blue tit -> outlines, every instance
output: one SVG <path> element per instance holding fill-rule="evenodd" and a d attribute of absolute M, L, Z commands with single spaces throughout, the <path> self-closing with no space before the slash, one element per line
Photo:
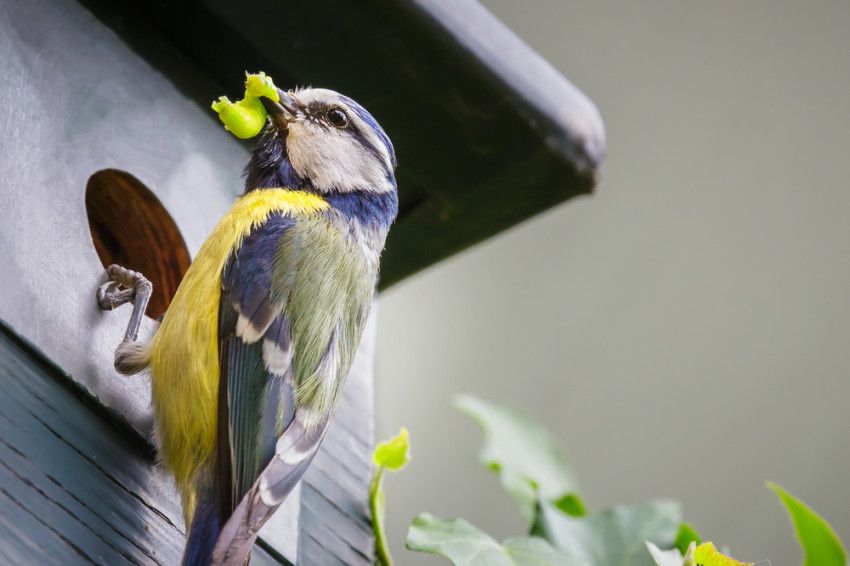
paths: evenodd
<path fill-rule="evenodd" d="M 112 307 L 130 299 L 123 294 L 137 292 L 131 327 L 116 352 L 116 368 L 132 374 L 150 366 L 156 430 L 161 456 L 181 492 L 188 534 L 184 565 L 226 564 L 243 565 L 260 528 L 291 491 L 307 469 L 328 428 L 363 332 L 378 277 L 380 255 L 398 208 L 395 174 L 396 156 L 390 139 L 372 116 L 352 99 L 328 89 L 308 88 L 261 98 L 269 119 L 244 171 L 245 191 L 208 237 L 185 275 L 155 335 L 148 344 L 134 341 L 149 286 L 142 276 L 113 265 L 108 271 L 110 281 L 100 290 L 101 305 Z"/>

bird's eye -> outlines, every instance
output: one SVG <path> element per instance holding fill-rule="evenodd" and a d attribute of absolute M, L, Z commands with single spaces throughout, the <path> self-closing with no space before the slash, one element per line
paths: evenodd
<path fill-rule="evenodd" d="M 347 127 L 349 123 L 349 119 L 346 113 L 342 109 L 338 108 L 333 108 L 328 111 L 327 115 L 327 119 L 330 124 L 338 128 L 342 129 Z"/>

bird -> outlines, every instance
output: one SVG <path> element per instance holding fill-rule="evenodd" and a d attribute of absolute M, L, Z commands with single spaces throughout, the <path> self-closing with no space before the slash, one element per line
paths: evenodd
<path fill-rule="evenodd" d="M 276 94 L 261 99 L 269 117 L 244 170 L 244 190 L 199 249 L 150 342 L 137 341 L 138 328 L 152 287 L 144 275 L 117 265 L 107 267 L 107 281 L 98 290 L 98 303 L 107 310 L 131 301 L 134 307 L 124 339 L 115 351 L 115 369 L 132 375 L 150 367 L 155 430 L 160 458 L 173 477 L 182 498 L 187 534 L 183 565 L 245 565 L 258 531 L 304 474 L 328 429 L 362 334 L 377 285 L 381 252 L 398 210 L 395 151 L 392 142 L 373 116 L 353 99 L 329 89 L 303 88 L 285 91 L 274 86 Z"/>

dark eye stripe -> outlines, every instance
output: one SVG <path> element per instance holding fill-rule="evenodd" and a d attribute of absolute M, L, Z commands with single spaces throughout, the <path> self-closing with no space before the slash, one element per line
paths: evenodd
<path fill-rule="evenodd" d="M 360 131 L 355 122 L 351 122 L 348 130 L 355 139 L 374 156 L 381 165 L 385 174 L 388 178 L 391 176 L 391 172 L 387 167 L 384 158 L 379 149 L 375 147 L 369 139 Z"/>
<path fill-rule="evenodd" d="M 386 149 L 393 167 L 397 164 L 394 148 L 392 142 L 382 128 L 366 109 L 352 99 L 344 95 L 340 95 L 340 100 L 375 133 Z"/>

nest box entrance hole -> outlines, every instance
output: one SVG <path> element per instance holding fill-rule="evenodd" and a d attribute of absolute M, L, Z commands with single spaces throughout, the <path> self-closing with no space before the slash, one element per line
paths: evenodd
<path fill-rule="evenodd" d="M 184 240 L 171 216 L 150 189 L 129 173 L 114 169 L 104 169 L 93 174 L 86 185 L 85 202 L 88 220 L 94 247 L 104 267 L 114 263 L 139 272 L 153 283 L 153 292 L 146 311 L 147 316 L 156 319 L 165 313 L 190 263 L 190 256 Z"/>

